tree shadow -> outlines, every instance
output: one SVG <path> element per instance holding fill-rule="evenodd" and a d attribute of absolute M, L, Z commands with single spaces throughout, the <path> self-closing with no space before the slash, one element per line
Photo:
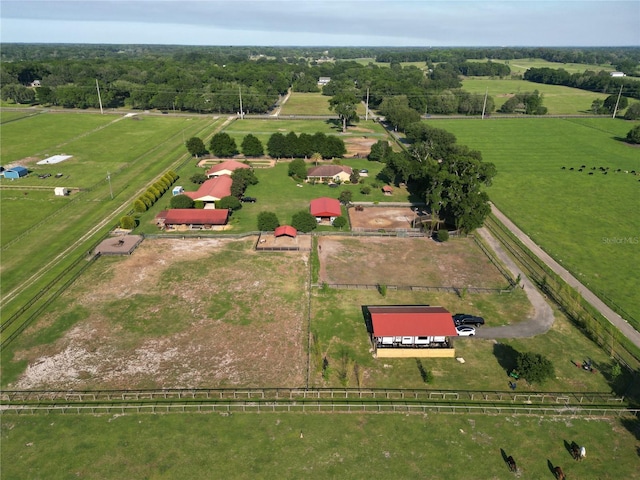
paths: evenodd
<path fill-rule="evenodd" d="M 373 333 L 373 329 L 371 315 L 367 305 L 362 305 L 361 308 L 365 325 L 367 329 L 367 331 L 371 336 Z"/>
<path fill-rule="evenodd" d="M 516 360 L 519 352 L 509 345 L 501 343 L 496 343 L 493 348 L 493 352 L 499 364 L 505 371 L 507 375 L 518 366 Z"/>
<path fill-rule="evenodd" d="M 324 122 L 333 130 L 337 130 L 342 133 L 342 122 L 338 119 L 328 119 Z"/>

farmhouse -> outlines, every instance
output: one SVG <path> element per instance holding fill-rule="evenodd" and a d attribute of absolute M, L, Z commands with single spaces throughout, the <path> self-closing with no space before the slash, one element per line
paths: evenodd
<path fill-rule="evenodd" d="M 214 177 L 207 180 L 203 183 L 197 191 L 193 192 L 184 192 L 184 194 L 195 200 L 199 200 L 204 202 L 213 204 L 216 201 L 231 195 L 232 178 L 228 175 L 221 175 L 223 176 Z"/>
<path fill-rule="evenodd" d="M 321 222 L 328 219 L 331 223 L 337 217 L 341 216 L 341 209 L 339 201 L 336 199 L 326 197 L 322 197 L 312 200 L 310 203 L 310 213 L 315 216 L 317 221 Z"/>
<path fill-rule="evenodd" d="M 159 228 L 173 229 L 194 230 L 213 230 L 228 223 L 229 209 L 171 209 L 171 210 L 160 212 L 156 218 Z"/>
<path fill-rule="evenodd" d="M 4 177 L 7 178 L 11 179 L 15 179 L 26 176 L 28 174 L 28 170 L 26 167 L 20 166 L 16 166 L 6 169 L 2 172 Z"/>
<path fill-rule="evenodd" d="M 450 337 L 458 336 L 451 313 L 442 307 L 421 305 L 409 306 L 370 306 L 366 308 L 368 315 L 367 322 L 372 342 L 378 358 L 411 357 L 454 357 L 455 351 L 450 342 Z"/>
<path fill-rule="evenodd" d="M 317 81 L 318 86 L 324 86 L 331 82 L 331 77 L 319 77 L 318 83 Z"/>
<path fill-rule="evenodd" d="M 352 173 L 352 168 L 347 166 L 333 165 L 320 165 L 322 166 L 312 167 L 308 169 L 307 177 L 307 181 L 326 182 L 335 182 L 342 183 L 349 180 Z"/>
<path fill-rule="evenodd" d="M 237 169 L 243 168 L 244 169 L 248 169 L 252 168 L 248 165 L 234 160 L 229 160 L 215 165 L 207 171 L 206 175 L 208 178 L 217 177 L 224 175 L 230 175 Z"/>

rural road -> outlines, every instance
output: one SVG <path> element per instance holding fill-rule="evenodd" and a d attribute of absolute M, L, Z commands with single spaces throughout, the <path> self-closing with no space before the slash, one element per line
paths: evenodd
<path fill-rule="evenodd" d="M 521 337 L 537 335 L 549 329 L 553 322 L 553 313 L 545 300 L 485 228 L 481 228 L 477 231 L 492 247 L 496 253 L 514 275 L 521 274 L 522 284 L 535 310 L 534 316 L 529 320 L 513 326 L 496 327 L 479 330 L 477 336 L 486 338 Z M 625 335 L 635 345 L 640 348 L 640 333 L 631 326 L 628 322 L 615 312 L 536 244 L 498 209 L 492 204 L 492 212 L 499 221 L 509 230 L 531 251 L 543 262 L 579 293 L 590 304 L 596 309 Z M 544 313 L 547 308 L 549 313 Z"/>

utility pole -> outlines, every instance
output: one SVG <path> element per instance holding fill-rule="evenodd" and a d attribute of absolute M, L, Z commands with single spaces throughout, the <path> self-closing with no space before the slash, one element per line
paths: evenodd
<path fill-rule="evenodd" d="M 97 92 L 100 108 L 101 114 L 103 114 L 103 108 L 101 100 L 101 96 L 98 83 L 98 81 L 96 78 L 96 84 Z"/>
<path fill-rule="evenodd" d="M 488 92 L 488 86 L 485 93 L 485 95 L 484 100 L 482 113 L 482 117 L 480 118 L 484 119 L 485 115 L 486 107 Z"/>
<path fill-rule="evenodd" d="M 366 101 L 365 117 L 365 121 L 369 120 L 368 119 L 368 115 L 369 107 L 368 109 L 369 99 L 369 88 L 367 88 Z"/>
<path fill-rule="evenodd" d="M 620 100 L 623 87 L 623 85 L 621 85 L 618 97 L 617 98 L 616 103 L 613 114 L 612 118 L 615 119 L 619 103 Z"/>
<path fill-rule="evenodd" d="M 110 173 L 108 171 L 107 174 L 107 179 L 109 183 L 110 192 L 110 196 L 113 201 L 113 193 L 112 189 Z"/>
<path fill-rule="evenodd" d="M 242 100 L 241 92 L 241 88 L 239 85 L 239 91 L 240 109 L 240 118 L 243 119 L 244 117 L 243 107 Z"/>

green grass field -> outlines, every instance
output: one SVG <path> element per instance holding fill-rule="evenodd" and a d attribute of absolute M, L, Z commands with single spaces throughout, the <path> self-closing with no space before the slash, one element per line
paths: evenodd
<path fill-rule="evenodd" d="M 306 93 L 292 92 L 288 100 L 283 106 L 280 114 L 281 116 L 292 115 L 335 115 L 335 113 L 329 109 L 329 101 L 330 97 L 321 95 L 320 93 Z"/>
<path fill-rule="evenodd" d="M 636 266 L 640 257 L 639 235 L 640 177 L 615 171 L 640 171 L 638 149 L 620 141 L 634 124 L 626 121 L 607 119 L 534 119 L 495 120 L 438 121 L 431 124 L 455 134 L 459 142 L 482 152 L 484 160 L 496 164 L 498 174 L 488 191 L 492 200 L 533 239 L 591 289 L 612 299 L 636 319 L 634 325 L 640 327 L 640 296 L 632 279 L 637 278 Z M 602 166 L 610 168 L 605 176 L 598 168 Z M 585 164 L 584 172 L 577 171 Z"/>
<path fill-rule="evenodd" d="M 547 417 L 463 415 L 345 414 L 341 415 L 284 413 L 238 414 L 227 416 L 216 414 L 39 415 L 25 416 L 2 415 L 2 478 L 39 478 L 56 479 L 81 478 L 104 479 L 143 478 L 151 479 L 206 478 L 252 479 L 259 478 L 298 479 L 302 477 L 351 479 L 386 478 L 402 479 L 423 478 L 448 480 L 489 479 L 510 479 L 514 477 L 503 460 L 502 452 L 515 458 L 521 477 L 536 479 L 553 478 L 548 463 L 561 466 L 569 479 L 576 478 L 605 480 L 638 478 L 637 440 L 629 430 L 638 429 L 637 420 L 607 420 Z M 587 459 L 576 463 L 563 444 L 573 442 L 587 446 Z"/>
<path fill-rule="evenodd" d="M 540 68 L 563 69 L 572 74 L 575 73 L 581 73 L 589 70 L 597 72 L 602 71 L 612 72 L 616 69 L 610 64 L 590 64 L 564 63 L 552 62 L 537 58 L 519 58 L 521 59 L 501 60 L 492 60 L 492 62 L 506 64 L 510 67 L 512 74 L 522 74 L 531 68 Z M 480 60 L 479 61 L 485 62 L 488 60 Z"/>

